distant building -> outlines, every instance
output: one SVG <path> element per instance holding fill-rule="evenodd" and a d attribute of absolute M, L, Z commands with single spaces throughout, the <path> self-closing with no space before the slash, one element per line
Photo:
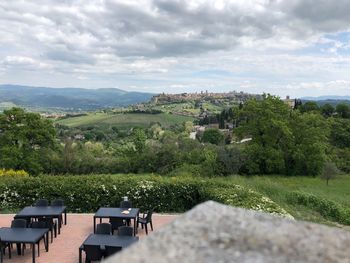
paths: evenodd
<path fill-rule="evenodd" d="M 295 107 L 295 99 L 291 99 L 290 96 L 286 96 L 286 98 L 282 101 L 290 107 L 290 108 L 294 109 Z"/>
<path fill-rule="evenodd" d="M 200 101 L 207 100 L 213 100 L 217 99 L 218 100 L 227 99 L 235 101 L 238 103 L 243 102 L 251 98 L 260 98 L 263 96 L 256 94 L 252 94 L 241 92 L 232 91 L 225 93 L 218 93 L 210 92 L 206 90 L 205 92 L 201 91 L 200 93 L 191 93 L 171 94 L 167 94 L 163 93 L 152 97 L 151 101 L 154 103 L 159 104 L 175 103 L 191 101 L 196 100 Z"/>
<path fill-rule="evenodd" d="M 74 137 L 75 140 L 84 140 L 85 138 L 86 137 L 82 134 L 76 134 Z"/>
<path fill-rule="evenodd" d="M 220 129 L 219 128 L 219 123 L 210 123 L 212 124 L 208 124 L 208 128 Z"/>
<path fill-rule="evenodd" d="M 244 139 L 243 139 L 240 141 L 235 143 L 239 144 L 246 143 L 252 140 L 252 138 L 246 138 Z"/>
<path fill-rule="evenodd" d="M 40 115 L 45 118 L 49 118 L 56 119 L 61 118 L 66 116 L 66 114 L 50 113 L 41 113 Z"/>

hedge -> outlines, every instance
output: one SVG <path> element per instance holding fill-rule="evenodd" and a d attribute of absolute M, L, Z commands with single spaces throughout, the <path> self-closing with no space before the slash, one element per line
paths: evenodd
<path fill-rule="evenodd" d="M 324 217 L 332 221 L 347 225 L 350 225 L 350 209 L 345 207 L 330 200 L 325 199 L 314 195 L 299 191 L 296 191 L 288 193 L 287 198 L 288 202 L 292 204 L 302 205 L 309 208 L 314 210 L 321 214 Z"/>
<path fill-rule="evenodd" d="M 16 210 L 26 206 L 31 205 L 39 198 L 45 198 L 51 200 L 57 198 L 63 198 L 70 212 L 95 212 L 99 207 L 108 206 L 118 207 L 123 196 L 128 196 L 135 207 L 145 210 L 151 207 L 155 208 L 157 212 L 183 212 L 206 200 L 214 200 L 225 204 L 263 211 L 275 214 L 284 215 L 288 215 L 283 209 L 269 199 L 255 192 L 236 185 L 219 183 L 209 179 L 206 180 L 202 179 L 174 177 L 162 177 L 154 175 L 89 175 L 85 176 L 45 176 L 22 178 L 3 178 L 0 182 L 0 206 L 2 210 Z"/>

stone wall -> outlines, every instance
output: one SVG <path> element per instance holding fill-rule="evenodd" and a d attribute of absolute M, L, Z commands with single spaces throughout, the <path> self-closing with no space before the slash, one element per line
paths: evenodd
<path fill-rule="evenodd" d="M 311 262 L 319 263 L 332 262 L 350 262 L 350 232 L 321 225 L 285 219 L 263 213 L 232 207 L 210 201 L 199 205 L 163 228 L 158 230 L 131 247 L 119 253 L 105 262 L 109 263 L 116 262 L 120 263 L 141 262 L 167 262 L 171 263 L 202 262 Z"/>

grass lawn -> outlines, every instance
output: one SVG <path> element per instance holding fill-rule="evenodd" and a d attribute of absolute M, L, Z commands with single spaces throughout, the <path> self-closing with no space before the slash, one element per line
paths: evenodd
<path fill-rule="evenodd" d="M 244 177 L 240 176 L 233 176 L 228 179 L 237 184 L 245 186 L 257 191 L 267 196 L 284 208 L 297 219 L 333 225 L 337 224 L 325 218 L 315 209 L 301 205 L 291 204 L 288 200 L 287 196 L 289 192 L 300 191 L 306 193 L 312 194 L 320 198 L 332 201 L 350 210 L 350 176 L 342 176 L 329 182 L 331 183 L 327 186 L 325 181 L 319 178 L 297 177 L 265 176 Z"/>
<path fill-rule="evenodd" d="M 135 127 L 147 127 L 153 122 L 158 122 L 164 127 L 168 127 L 175 124 L 179 124 L 188 121 L 193 121 L 193 118 L 162 113 L 163 114 L 144 114 L 130 113 L 122 114 L 100 113 L 91 113 L 86 116 L 77 117 L 69 118 L 57 121 L 57 123 L 68 126 L 73 127 L 86 126 L 91 125 L 114 126 L 122 128 Z"/>

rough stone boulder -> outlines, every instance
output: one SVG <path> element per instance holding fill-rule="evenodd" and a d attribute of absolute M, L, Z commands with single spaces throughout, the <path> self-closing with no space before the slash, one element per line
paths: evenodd
<path fill-rule="evenodd" d="M 350 262 L 350 232 L 321 225 L 285 219 L 259 212 L 231 207 L 210 201 L 199 205 L 163 228 L 156 231 L 136 244 L 106 261 L 110 263 L 115 262 L 121 263 L 140 262 L 174 262 L 178 263 L 189 262 L 307 262 L 321 263 L 326 262 Z"/>

